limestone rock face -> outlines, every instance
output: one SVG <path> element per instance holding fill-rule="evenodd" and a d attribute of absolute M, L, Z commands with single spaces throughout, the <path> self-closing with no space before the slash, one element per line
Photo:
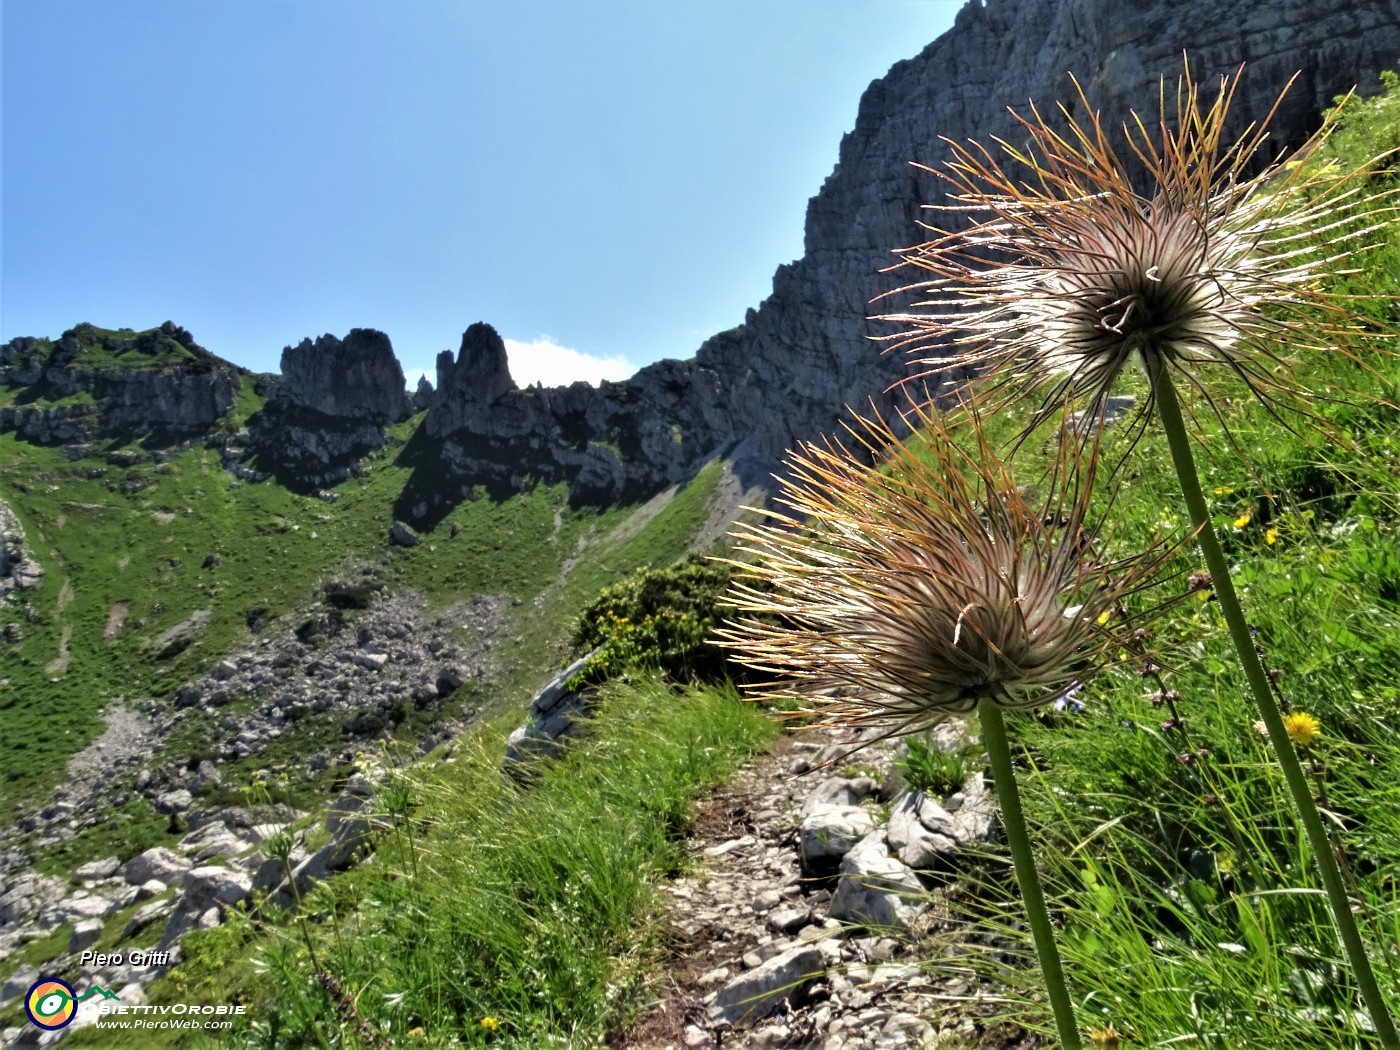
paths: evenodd
<path fill-rule="evenodd" d="M 231 408 L 241 382 L 236 367 L 199 346 L 188 331 L 167 320 L 161 327 L 144 331 L 101 329 L 87 323 L 73 327 L 57 340 L 20 337 L 0 346 L 0 387 L 26 387 L 33 401 L 0 407 L 0 431 L 14 430 L 22 439 L 39 444 L 62 444 L 104 437 L 157 435 L 176 439 L 204 433 Z"/>
<path fill-rule="evenodd" d="M 426 376 L 420 376 L 419 381 L 411 402 L 413 413 L 424 411 L 429 408 L 433 400 L 434 388 Z"/>
<path fill-rule="evenodd" d="M 26 542 L 23 528 L 18 518 L 4 500 L 0 500 L 0 605 L 21 591 L 36 589 L 42 584 L 44 575 L 42 565 L 35 560 Z"/>
<path fill-rule="evenodd" d="M 337 419 L 360 420 L 383 425 L 399 422 L 411 414 L 411 405 L 405 390 L 405 378 L 387 335 L 375 329 L 351 329 L 343 341 L 331 335 L 322 335 L 315 340 L 305 339 L 297 346 L 284 348 L 281 357 L 282 387 L 279 395 L 291 406 Z"/>
<path fill-rule="evenodd" d="M 1066 72 L 1073 71 L 1111 127 L 1135 108 L 1152 111 L 1162 76 L 1175 85 L 1185 49 L 1202 84 L 1247 64 L 1234 107 L 1240 126 L 1265 116 L 1289 76 L 1302 73 L 1275 118 L 1269 149 L 1297 146 L 1314 130 L 1333 96 L 1356 85 L 1365 94 L 1379 89 L 1378 73 L 1400 60 L 1400 0 L 1187 0 L 1124 4 L 1106 0 L 969 0 L 947 33 L 870 85 L 861 100 L 855 127 L 842 141 L 837 166 L 807 207 L 804 256 L 774 274 L 772 294 L 737 327 L 706 340 L 691 361 L 660 361 L 622 383 L 523 391 L 511 390 L 497 343 L 473 326 L 455 363 L 444 353 L 427 427 L 443 443 L 443 463 L 463 479 L 519 485 L 527 475 L 572 482 L 576 498 L 610 498 L 683 480 L 716 452 L 729 452 L 744 484 L 767 484 L 784 451 L 797 441 L 836 433 L 847 406 L 891 418 L 904 395 L 885 392 L 910 373 L 899 353 L 882 354 L 872 337 L 894 331 L 868 317 L 910 307 L 911 295 L 878 298 L 918 278 L 908 271 L 881 273 L 898 260 L 893 250 L 923 241 L 923 205 L 943 203 L 941 182 L 912 163 L 938 166 L 949 154 L 940 138 L 1018 141 L 1007 106 L 1024 109 L 1031 98 L 1044 108 L 1074 91 Z"/>
<path fill-rule="evenodd" d="M 385 427 L 406 419 L 415 410 L 405 387 L 405 378 L 387 334 L 371 329 L 353 329 L 343 340 L 327 334 L 282 350 L 281 373 L 261 386 L 269 401 L 249 422 L 248 447 L 288 485 L 300 489 L 319 489 L 333 485 L 355 474 L 364 456 L 386 445 Z"/>
<path fill-rule="evenodd" d="M 441 406 L 439 425 L 447 431 L 469 424 L 471 409 L 487 409 L 517 387 L 510 375 L 507 351 L 503 340 L 493 327 L 483 322 L 473 323 L 464 333 L 455 362 L 450 351 L 444 351 L 437 357 L 437 386 L 432 405 Z"/>
<path fill-rule="evenodd" d="M 924 204 L 944 203 L 940 180 L 911 166 L 911 161 L 936 167 L 949 153 L 939 138 L 988 140 L 995 134 L 1019 142 L 1007 110 L 1033 99 L 1044 108 L 1073 90 L 1066 73 L 1072 69 L 1110 123 L 1157 103 L 1159 77 L 1174 84 L 1181 71 L 1181 53 L 1188 48 L 1199 80 L 1205 84 L 1248 63 L 1236 105 L 1240 123 L 1262 119 L 1289 76 L 1303 71 L 1276 119 L 1271 144 L 1298 145 L 1312 132 L 1333 96 L 1358 84 L 1365 93 L 1379 89 L 1378 74 L 1400 58 L 1400 2 L 1328 0 L 1307 4 L 1269 0 L 1204 0 L 1126 4 L 1097 0 L 970 0 L 947 33 L 866 89 L 854 130 L 843 138 L 836 168 L 807 208 L 804 257 L 775 274 L 772 295 L 735 331 L 714 336 L 696 354 L 696 371 L 711 374 L 723 392 L 715 409 L 738 435 L 741 420 L 768 421 L 743 437 L 735 458 L 752 467 L 768 461 L 793 439 L 831 431 L 843 404 L 862 409 L 873 396 L 883 415 L 898 402 L 883 390 L 910 374 L 897 352 L 882 356 L 869 337 L 894 330 L 866 317 L 909 306 L 910 295 L 874 300 L 912 280 L 908 272 L 879 273 L 897 260 L 891 250 L 925 239 L 917 224 Z"/>

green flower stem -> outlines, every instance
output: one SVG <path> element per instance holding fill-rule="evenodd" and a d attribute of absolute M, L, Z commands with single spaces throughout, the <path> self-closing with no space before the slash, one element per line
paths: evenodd
<path fill-rule="evenodd" d="M 992 771 L 1016 873 L 1063 1050 L 1083 1050 L 1076 1019 L 1040 883 L 1016 783 L 1004 720 L 1000 708 L 989 701 L 978 706 L 984 744 Z"/>
<path fill-rule="evenodd" d="M 1212 525 L 1196 471 L 1188 437 L 1172 380 L 1165 369 L 1159 367 L 1152 379 L 1156 407 L 1167 438 L 1179 482 L 1212 583 L 1213 589 L 1289 790 L 1301 819 L 1333 913 L 1334 921 L 1380 1042 L 1386 1050 L 1400 1050 L 1400 1040 L 1370 965 L 1326 830 L 1311 795 L 1310 787 L 1270 689 L 1268 676 L 1259 658 L 1230 576 L 1229 568 Z"/>

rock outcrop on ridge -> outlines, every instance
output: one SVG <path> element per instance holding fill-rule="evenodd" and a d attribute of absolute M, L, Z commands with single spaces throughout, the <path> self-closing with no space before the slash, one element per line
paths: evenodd
<path fill-rule="evenodd" d="M 411 414 L 413 408 L 405 391 L 405 378 L 388 336 L 374 329 L 355 328 L 342 340 L 330 335 L 322 335 L 314 341 L 305 338 L 295 347 L 284 347 L 281 357 L 282 382 L 278 397 L 293 408 L 315 412 L 331 418 L 360 420 L 388 424 L 400 422 Z"/>
<path fill-rule="evenodd" d="M 152 436 L 177 440 L 204 433 L 232 406 L 240 384 L 238 368 L 198 345 L 188 331 L 167 320 L 161 327 L 137 333 L 131 329 L 107 330 L 88 324 L 76 325 L 56 340 L 21 337 L 0 345 L 0 388 L 22 388 L 33 397 L 0 407 L 0 431 L 15 430 L 22 439 L 38 444 L 67 444 L 117 436 Z"/>
<path fill-rule="evenodd" d="M 426 473 L 435 480 L 444 470 L 465 488 L 480 484 L 493 491 L 520 488 L 532 479 L 569 482 L 574 500 L 607 502 L 625 496 L 640 496 L 686 476 L 735 436 L 706 422 L 692 363 L 666 360 L 648 367 L 626 382 L 576 383 L 567 387 L 518 389 L 510 377 L 504 341 L 491 325 L 476 322 L 464 334 L 458 355 L 442 352 L 437 361 L 438 380 L 423 430 L 431 445 Z M 444 491 L 435 483 L 421 492 L 429 507 L 441 507 L 465 491 Z"/>
<path fill-rule="evenodd" d="M 259 388 L 269 398 L 264 408 L 249 421 L 247 447 L 258 456 L 258 470 L 271 471 L 287 486 L 302 489 L 330 486 L 352 475 L 362 457 L 386 444 L 385 427 L 408 418 L 414 411 L 403 373 L 388 336 L 374 329 L 352 329 L 344 340 L 328 334 L 282 350 L 280 377 L 265 377 Z"/>
<path fill-rule="evenodd" d="M 504 350 L 467 354 L 467 345 L 497 345 L 474 325 L 456 362 L 444 355 L 426 431 L 442 443 L 441 465 L 462 482 L 523 483 L 527 477 L 570 480 L 577 498 L 610 498 L 683 480 L 716 452 L 729 451 L 744 484 L 763 484 L 795 441 L 835 433 L 846 405 L 891 415 L 901 398 L 886 390 L 909 374 L 898 354 L 882 355 L 871 337 L 891 331 L 867 316 L 908 306 L 908 297 L 871 303 L 914 277 L 880 272 L 898 260 L 892 251 L 922 241 L 923 206 L 943 200 L 938 179 L 911 164 L 939 165 L 948 151 L 940 140 L 1016 136 L 1007 106 L 1048 105 L 1071 94 L 1070 70 L 1111 123 L 1156 103 L 1161 77 L 1174 85 L 1189 50 L 1194 74 L 1204 85 L 1247 64 L 1234 109 L 1242 122 L 1262 119 L 1291 75 L 1301 74 L 1274 119 L 1271 148 L 1294 147 L 1306 139 L 1335 95 L 1356 86 L 1364 93 L 1377 88 L 1379 71 L 1400 63 L 1400 0 L 1321 0 L 1305 5 L 1279 0 L 1193 0 L 1181 3 L 1121 4 L 1098 0 L 970 0 L 947 33 L 866 89 L 854 130 L 842 139 L 838 165 L 807 208 L 804 257 L 776 270 L 772 294 L 737 327 L 709 338 L 690 361 L 658 361 L 625 382 L 520 391 L 499 382 Z M 436 499 L 456 498 L 438 485 Z"/>

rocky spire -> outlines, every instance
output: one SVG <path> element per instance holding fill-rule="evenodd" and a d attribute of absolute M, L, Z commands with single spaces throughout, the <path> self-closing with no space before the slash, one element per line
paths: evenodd
<path fill-rule="evenodd" d="M 499 333 L 487 322 L 475 322 L 464 332 L 455 362 L 451 351 L 443 351 L 437 357 L 437 382 L 433 405 L 434 412 L 439 414 L 439 432 L 445 433 L 464 425 L 517 388 L 510 374 L 506 347 Z M 451 421 L 442 418 L 451 415 Z"/>

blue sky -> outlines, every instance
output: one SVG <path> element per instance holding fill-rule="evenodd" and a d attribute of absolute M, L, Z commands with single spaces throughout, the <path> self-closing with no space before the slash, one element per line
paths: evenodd
<path fill-rule="evenodd" d="M 172 318 L 213 352 L 257 370 L 276 370 L 280 348 L 308 336 L 369 326 L 387 331 L 406 370 L 425 368 L 475 320 L 490 321 L 509 341 L 516 381 L 618 377 L 661 357 L 690 357 L 705 337 L 736 324 L 769 293 L 774 268 L 801 255 L 804 206 L 831 170 L 864 88 L 899 59 L 912 57 L 949 26 L 962 0 L 468 0 L 379 3 L 375 0 L 3 0 L 3 182 L 0 338 L 57 334 L 79 322 L 143 329 Z"/>

